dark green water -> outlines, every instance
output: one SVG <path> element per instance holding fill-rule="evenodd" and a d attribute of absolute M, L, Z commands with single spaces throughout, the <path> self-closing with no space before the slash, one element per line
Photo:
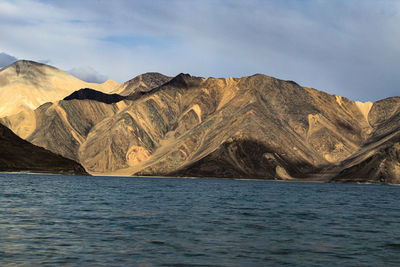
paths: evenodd
<path fill-rule="evenodd" d="M 126 178 L 9 174 L 0 174 L 0 266 L 15 265 L 126 266 L 272 266 L 282 265 L 319 266 L 400 266 L 400 187 L 390 186 L 226 180 Z"/>

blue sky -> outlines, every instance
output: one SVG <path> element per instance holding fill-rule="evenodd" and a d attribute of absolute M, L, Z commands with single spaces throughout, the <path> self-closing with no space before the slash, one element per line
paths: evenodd
<path fill-rule="evenodd" d="M 0 8 L 0 66 L 10 62 L 10 57 L 46 62 L 88 80 L 101 81 L 108 78 L 122 83 L 141 73 L 155 71 L 173 76 L 183 72 L 205 77 L 239 77 L 260 73 L 283 79 L 293 80 L 303 85 L 347 97 L 353 100 L 371 101 L 400 94 L 400 3 L 395 0 L 277 0 L 266 1 L 248 0 L 244 1 L 210 0 L 129 1 L 117 0 L 110 1 L 60 0 L 50 1 L 28 0 L 1 0 Z"/>

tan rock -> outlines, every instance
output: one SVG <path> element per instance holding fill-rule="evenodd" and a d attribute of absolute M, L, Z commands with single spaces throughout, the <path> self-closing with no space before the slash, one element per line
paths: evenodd
<path fill-rule="evenodd" d="M 14 114 L 24 111 L 34 110 L 41 105 L 47 102 L 53 102 L 62 99 L 76 90 L 87 87 L 99 90 L 99 91 L 108 92 L 113 90 L 120 85 L 113 81 L 107 81 L 102 84 L 89 83 L 82 81 L 75 77 L 61 70 L 51 66 L 31 61 L 22 60 L 14 63 L 7 67 L 0 70 L 0 117 L 8 116 Z"/>

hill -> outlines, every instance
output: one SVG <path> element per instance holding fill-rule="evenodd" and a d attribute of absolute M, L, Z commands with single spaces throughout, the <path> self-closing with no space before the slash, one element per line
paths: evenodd
<path fill-rule="evenodd" d="M 22 171 L 26 172 L 45 173 L 68 174 L 72 174 L 87 175 L 85 169 L 79 164 L 71 160 L 55 154 L 43 148 L 33 145 L 17 136 L 9 129 L 1 124 L 0 125 L 0 171 L 5 172 L 18 172 Z"/>

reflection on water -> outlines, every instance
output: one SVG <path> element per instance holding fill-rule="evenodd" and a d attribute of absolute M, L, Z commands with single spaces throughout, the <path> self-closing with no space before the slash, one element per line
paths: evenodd
<path fill-rule="evenodd" d="M 175 265 L 252 266 L 292 264 L 307 266 L 313 265 L 396 266 L 400 264 L 400 240 L 400 187 L 389 186 L 252 181 L 218 180 L 120 178 L 49 175 L 0 174 L 0 265 L 61 265 L 110 265 L 114 266 L 139 265 Z"/>

